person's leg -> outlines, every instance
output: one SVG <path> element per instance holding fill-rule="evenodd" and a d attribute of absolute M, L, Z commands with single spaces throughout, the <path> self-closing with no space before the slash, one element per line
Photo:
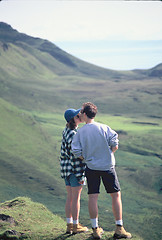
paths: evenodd
<path fill-rule="evenodd" d="M 72 189 L 72 213 L 73 221 L 76 221 L 75 224 L 78 224 L 79 222 L 80 204 L 80 197 L 82 189 L 82 186 L 77 186 L 79 187 L 74 187 L 70 188 Z"/>
<path fill-rule="evenodd" d="M 114 168 L 111 169 L 107 171 L 104 171 L 100 174 L 102 174 L 102 180 L 105 187 L 105 191 L 106 189 L 107 193 L 110 193 L 112 200 L 112 206 L 113 214 L 115 218 L 115 221 L 120 221 L 121 223 L 122 217 L 122 206 L 121 197 L 120 186 L 116 172 Z"/>
<path fill-rule="evenodd" d="M 114 218 L 115 218 L 116 228 L 114 236 L 114 238 L 131 238 L 131 234 L 125 231 L 124 226 L 123 228 L 122 211 L 122 204 L 121 197 L 120 186 L 117 175 L 115 169 L 111 169 L 108 171 L 106 171 L 102 173 L 102 177 L 103 183 L 108 194 L 109 192 L 112 198 L 112 207 Z"/>
<path fill-rule="evenodd" d="M 89 210 L 89 214 L 92 227 L 93 228 L 99 227 L 98 226 L 98 206 L 97 204 L 99 192 L 101 180 L 100 175 L 100 171 L 92 170 L 87 167 L 85 173 L 87 180 L 88 191 L 89 199 L 88 206 Z"/>
<path fill-rule="evenodd" d="M 72 188 L 70 186 L 66 186 L 67 194 L 66 202 L 65 206 L 65 210 L 66 218 L 72 218 Z"/>
<path fill-rule="evenodd" d="M 132 237 L 130 233 L 125 230 L 123 226 L 122 211 L 122 205 L 121 196 L 121 192 L 119 191 L 120 192 L 111 193 L 112 201 L 112 208 L 115 220 L 116 225 L 116 229 L 115 232 L 114 237 L 119 238 L 126 238 L 130 239 Z"/>
<path fill-rule="evenodd" d="M 116 221 L 120 221 L 118 220 L 122 221 L 122 204 L 121 197 L 121 193 L 120 191 L 118 192 L 112 193 L 110 194 L 112 198 L 112 208 L 115 220 Z M 121 225 L 123 225 L 122 223 Z"/>
<path fill-rule="evenodd" d="M 98 203 L 98 198 L 100 186 L 101 179 L 100 178 L 100 171 L 98 171 L 92 170 L 87 168 L 86 171 L 87 182 L 88 188 L 89 200 L 88 204 L 90 220 L 91 222 L 93 233 L 94 234 L 92 234 L 95 239 L 100 239 L 103 232 L 103 229 L 98 226 L 98 206 L 97 201 Z"/>
<path fill-rule="evenodd" d="M 98 199 L 98 195 L 100 194 L 89 194 L 89 199 L 88 206 L 90 219 L 92 227 L 93 228 L 97 228 L 98 226 L 98 205 L 97 203 Z"/>
<path fill-rule="evenodd" d="M 65 206 L 65 210 L 67 225 L 66 233 L 72 233 L 73 228 L 73 224 L 72 211 L 72 191 L 71 186 L 66 186 L 67 194 L 66 202 Z"/>
<path fill-rule="evenodd" d="M 74 174 L 71 174 L 70 176 L 70 180 L 72 199 L 72 209 L 73 225 L 73 234 L 77 234 L 76 233 L 88 231 L 88 228 L 83 226 L 79 223 L 80 204 L 80 200 L 82 188 L 82 186 L 83 185 L 79 184 L 78 180 Z"/>
<path fill-rule="evenodd" d="M 88 231 L 88 228 L 81 225 L 79 222 L 80 205 L 80 197 L 82 189 L 82 186 L 77 186 L 79 187 L 72 187 L 72 209 L 73 225 L 73 234 L 79 233 L 80 232 L 84 232 Z"/>
<path fill-rule="evenodd" d="M 98 196 L 100 194 L 95 193 L 97 194 L 89 194 L 89 203 L 88 201 L 89 214 L 91 219 L 98 218 L 98 204 L 97 206 Z"/>
<path fill-rule="evenodd" d="M 97 202 L 98 200 L 98 195 L 100 194 L 89 194 L 89 200 L 88 204 L 89 210 L 90 219 L 92 227 L 93 233 L 93 237 L 96 239 L 100 239 L 103 232 L 103 229 L 98 226 L 98 206 Z"/>

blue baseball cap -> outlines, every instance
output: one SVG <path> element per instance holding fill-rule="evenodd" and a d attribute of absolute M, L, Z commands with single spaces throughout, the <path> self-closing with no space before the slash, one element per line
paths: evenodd
<path fill-rule="evenodd" d="M 80 112 L 81 108 L 76 110 L 74 109 L 67 109 L 64 114 L 64 116 L 67 122 L 68 122 L 73 118 Z"/>

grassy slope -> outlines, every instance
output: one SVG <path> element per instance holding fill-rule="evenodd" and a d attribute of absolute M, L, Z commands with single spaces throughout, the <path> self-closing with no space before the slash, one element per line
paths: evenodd
<path fill-rule="evenodd" d="M 0 233 L 0 239 L 5 239 L 6 236 L 8 240 L 9 239 L 18 239 L 45 240 L 57 239 L 82 240 L 87 240 L 93 239 L 91 233 L 92 235 L 92 230 L 90 230 L 86 233 L 83 233 L 76 235 L 65 234 L 66 225 L 65 221 L 58 216 L 53 214 L 43 205 L 39 203 L 33 202 L 28 198 L 20 197 L 0 204 L 1 215 L 2 213 L 11 217 L 15 220 L 16 224 L 15 223 L 11 224 L 4 221 L 0 221 L 1 228 Z M 113 240 L 113 232 L 107 232 L 105 231 L 103 235 L 102 239 Z M 134 240 L 142 240 L 144 239 L 134 234 Z M 10 230 L 16 231 L 14 236 L 8 233 L 6 232 Z"/>
<path fill-rule="evenodd" d="M 51 211 L 64 217 L 65 192 L 64 183 L 60 177 L 59 164 L 58 160 L 61 140 L 61 133 L 64 127 L 65 122 L 62 115 L 58 114 L 40 113 L 34 112 L 28 113 L 13 106 L 1 99 L 0 106 L 1 115 L 0 128 L 1 135 L 0 144 L 0 161 L 1 165 L 0 172 L 0 193 L 0 202 L 11 199 L 18 196 L 29 196 L 35 201 L 45 204 Z M 123 215 L 126 228 L 134 234 L 137 233 L 145 238 L 149 239 L 150 234 L 157 240 L 159 236 L 160 222 L 155 220 L 160 219 L 159 210 L 161 205 L 160 184 L 160 170 L 161 162 L 160 158 L 154 155 L 153 153 L 161 154 L 160 144 L 156 144 L 156 149 L 150 148 L 152 139 L 149 139 L 149 135 L 152 134 L 152 138 L 158 140 L 157 142 L 161 142 L 161 136 L 159 133 L 162 128 L 160 121 L 157 119 L 149 119 L 152 124 L 143 125 L 132 123 L 135 119 L 118 116 L 103 115 L 99 114 L 97 120 L 107 124 L 120 133 L 119 136 L 121 146 L 116 154 L 117 170 L 122 188 L 123 210 Z M 100 225 L 107 231 L 113 231 L 114 227 L 114 221 L 111 208 L 111 202 L 107 195 L 102 187 L 99 199 Z M 81 204 L 81 221 L 90 227 L 90 223 L 87 208 L 87 199 L 86 188 L 83 189 Z M 140 151 L 146 151 L 147 155 L 139 155 L 131 152 L 127 147 L 130 143 Z M 144 138 L 147 138 L 148 146 L 139 146 L 139 142 Z M 154 231 L 146 224 L 140 227 L 145 219 L 152 224 Z M 148 124 L 148 119 L 138 119 L 139 123 L 147 120 Z"/>
<path fill-rule="evenodd" d="M 150 78 L 151 70 L 145 71 L 124 71 L 122 72 L 103 69 L 79 60 L 63 52 L 50 42 L 39 39 L 34 39 L 27 36 L 27 40 L 6 43 L 7 47 L 5 49 L 3 43 L 0 44 L 0 59 L 1 63 L 0 70 L 0 95 L 6 100 L 26 110 L 53 111 L 58 110 L 62 111 L 70 106 L 78 107 L 85 101 L 93 101 L 98 105 L 100 112 L 114 114 L 144 115 L 149 116 L 161 117 L 161 77 L 152 75 Z M 70 66 L 67 59 L 74 65 Z M 158 66 L 155 71 L 160 71 Z M 60 53 L 60 58 L 57 57 Z"/>
<path fill-rule="evenodd" d="M 61 181 L 58 177 L 59 168 L 59 164 L 55 166 L 55 162 L 52 160 L 58 161 L 58 152 L 54 151 L 57 145 L 56 141 L 51 141 L 51 137 L 47 135 L 47 134 L 35 120 L 32 116 L 25 112 L 21 111 L 4 101 L 5 100 L 0 99 L 0 110 L 1 114 L 0 119 L 0 130 L 1 134 L 0 143 L 0 160 L 1 166 L 0 170 L 1 174 L 1 178 L 0 185 L 3 189 L 1 192 L 1 200 L 5 200 L 8 195 L 13 195 L 22 194 L 23 191 L 26 195 L 28 191 L 33 193 L 41 194 L 42 190 L 46 192 L 56 196 L 60 195 L 62 190 L 61 187 L 58 187 Z"/>
<path fill-rule="evenodd" d="M 159 211 L 161 204 L 160 186 L 161 182 L 160 170 L 161 162 L 161 114 L 161 78 L 156 72 L 161 66 L 149 71 L 137 71 L 119 72 L 108 70 L 104 70 L 80 61 L 62 52 L 53 45 L 51 50 L 51 43 L 38 39 L 33 39 L 24 35 L 15 43 L 15 39 L 4 45 L 0 42 L 0 113 L 0 188 L 0 202 L 19 196 L 29 196 L 34 200 L 45 204 L 54 213 L 64 216 L 65 193 L 64 184 L 60 177 L 58 161 L 62 131 L 65 123 L 62 114 L 67 107 L 79 107 L 85 101 L 93 101 L 99 108 L 98 120 L 109 125 L 120 133 L 120 149 L 116 154 L 118 174 L 121 182 L 124 212 L 124 221 L 127 229 L 133 233 L 137 232 L 146 239 L 159 239 L 161 218 Z M 113 231 L 114 227 L 110 201 L 102 188 L 102 193 L 99 200 L 100 222 L 106 231 Z M 84 189 L 82 195 L 81 220 L 89 226 L 89 218 L 87 210 L 87 198 L 86 189 Z M 60 52 L 61 58 L 55 56 Z M 76 67 L 71 67 L 73 63 Z"/>

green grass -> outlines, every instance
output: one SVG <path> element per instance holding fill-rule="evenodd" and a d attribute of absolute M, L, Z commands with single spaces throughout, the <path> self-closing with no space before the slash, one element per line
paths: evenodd
<path fill-rule="evenodd" d="M 62 112 L 67 108 L 72 106 L 78 108 L 84 101 L 91 101 L 96 103 L 102 113 L 134 116 L 147 116 L 162 117 L 161 106 L 161 77 L 148 76 L 151 70 L 145 71 L 114 71 L 100 68 L 82 61 L 71 56 L 57 48 L 54 44 L 40 39 L 35 39 L 23 36 L 23 41 L 18 41 L 14 40 L 6 42 L 8 47 L 5 51 L 1 42 L 0 45 L 0 59 L 1 63 L 0 70 L 0 93 L 2 98 L 17 106 L 22 109 L 30 111 L 51 112 Z M 69 65 L 70 61 L 74 64 Z M 1 39 L 5 36 L 0 36 Z"/>
<path fill-rule="evenodd" d="M 1 214 L 9 215 L 13 217 L 17 224 L 12 224 L 16 226 L 7 226 L 7 227 L 2 225 L 1 234 L 5 231 L 4 230 L 12 228 L 14 230 L 23 234 L 21 237 L 25 239 L 52 239 L 56 237 L 60 234 L 64 232 L 65 226 L 65 222 L 58 216 L 51 213 L 44 205 L 34 202 L 33 202 L 28 198 L 22 198 L 18 197 L 18 198 L 6 202 L 2 204 L 1 205 Z"/>
<path fill-rule="evenodd" d="M 92 101 L 98 106 L 99 112 L 95 120 L 108 125 L 119 133 L 120 146 L 116 154 L 116 167 L 122 190 L 124 226 L 135 236 L 137 232 L 142 239 L 160 239 L 161 221 L 160 209 L 161 205 L 161 161 L 162 151 L 161 147 L 162 137 L 162 125 L 161 120 L 162 116 L 161 105 L 161 75 L 157 72 L 161 70 L 161 65 L 149 70 L 129 71 L 114 71 L 100 68 L 77 59 L 58 49 L 55 45 L 41 39 L 37 39 L 22 35 L 6 27 L 1 32 L 0 38 L 4 42 L 6 47 L 0 42 L 0 132 L 0 202 L 23 196 L 29 197 L 34 201 L 44 204 L 53 213 L 65 218 L 64 208 L 66 197 L 64 181 L 60 176 L 59 158 L 62 132 L 65 126 L 65 121 L 63 115 L 65 110 L 70 107 L 79 108 L 83 102 Z M 111 207 L 111 199 L 105 192 L 102 185 L 99 200 L 99 221 L 101 226 L 111 234 L 114 229 L 114 220 Z M 82 192 L 80 220 L 90 228 L 88 209 L 88 199 L 86 186 Z M 112 238 L 105 235 L 104 238 Z M 69 236 L 70 240 L 75 236 Z M 78 235 L 74 239 L 80 239 Z M 155 70 L 157 75 L 152 74 Z"/>
<path fill-rule="evenodd" d="M 41 192 L 42 187 L 47 190 L 54 189 L 52 193 L 57 195 L 61 193 L 62 189 L 58 186 L 60 181 L 61 184 L 61 179 L 57 177 L 59 170 L 59 164 L 55 165 L 55 161 L 58 161 L 58 152 L 54 151 L 57 145 L 56 141 L 52 141 L 50 136 L 43 129 L 38 122 L 35 121 L 33 117 L 29 114 L 16 108 L 2 100 L 0 102 L 0 110 L 2 114 L 1 116 L 0 127 L 1 136 L 0 143 L 1 176 L 4 181 L 9 181 L 12 185 L 16 184 L 15 185 L 17 189 L 23 189 L 24 185 L 30 189 L 31 183 L 36 192 Z"/>
<path fill-rule="evenodd" d="M 12 223 L 5 221 L 0 221 L 1 228 L 0 231 L 0 239 L 19 239 L 42 240 L 66 239 L 73 240 L 71 239 L 78 240 L 85 240 L 92 239 L 92 232 L 91 228 L 87 233 L 83 233 L 75 235 L 66 234 L 66 223 L 63 219 L 49 211 L 44 205 L 36 202 L 31 201 L 31 199 L 26 197 L 18 197 L 0 204 L 1 215 L 2 214 L 12 217 Z M 113 240 L 113 236 L 114 232 L 109 232 L 105 231 L 101 239 Z M 144 239 L 134 234 L 133 238 L 137 240 L 142 240 Z M 9 234 L 9 230 L 15 231 L 15 234 Z"/>
<path fill-rule="evenodd" d="M 64 183 L 60 176 L 59 159 L 62 131 L 65 126 L 65 121 L 63 115 L 59 113 L 27 112 L 19 109 L 1 99 L 0 104 L 1 117 L 0 126 L 1 137 L 0 142 L 0 161 L 1 165 L 0 172 L 1 179 L 0 184 L 0 201 L 9 200 L 18 196 L 28 196 L 33 200 L 42 203 L 50 209 L 53 213 L 57 214 L 63 218 L 65 217 L 64 209 L 66 194 Z M 101 122 L 107 124 L 118 132 L 119 130 L 119 138 L 120 142 L 119 149 L 116 153 L 116 168 L 122 188 L 123 212 L 123 218 L 126 229 L 134 234 L 138 233 L 141 237 L 149 239 L 149 236 L 153 234 L 154 239 L 158 239 L 160 235 L 160 219 L 159 210 L 161 206 L 161 160 L 156 154 L 160 155 L 161 151 L 160 144 L 156 144 L 156 149 L 150 147 L 154 138 L 157 142 L 161 141 L 161 137 L 160 133 L 162 128 L 159 119 L 149 118 L 138 118 L 138 122 L 147 122 L 145 126 L 135 122 L 134 118 L 118 116 L 104 115 L 99 113 L 96 120 Z M 114 230 L 114 220 L 111 207 L 111 200 L 105 192 L 102 185 L 99 200 L 99 220 L 100 224 L 106 231 L 111 232 Z M 90 228 L 88 209 L 88 199 L 86 186 L 82 192 L 80 220 Z M 145 219 L 150 223 L 154 230 L 152 231 L 147 224 L 142 225 Z M 148 144 L 144 147 L 144 138 Z M 129 146 L 133 146 L 133 153 Z M 140 154 L 143 150 L 147 154 Z M 151 138 L 147 137 L 152 133 Z"/>
<path fill-rule="evenodd" d="M 157 118 L 158 119 L 147 117 L 139 117 L 141 118 L 132 117 L 132 118 L 124 116 L 118 116 L 98 115 L 97 120 L 108 125 L 109 125 L 118 132 L 119 132 L 119 136 L 121 141 L 120 148 L 121 150 L 125 150 L 131 152 L 137 153 L 145 155 L 155 156 L 159 156 L 160 159 L 162 155 L 161 143 L 162 141 L 162 125 L 161 120 Z"/>

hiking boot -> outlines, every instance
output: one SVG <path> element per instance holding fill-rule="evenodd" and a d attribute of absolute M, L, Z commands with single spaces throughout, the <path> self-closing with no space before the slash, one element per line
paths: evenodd
<path fill-rule="evenodd" d="M 80 224 L 73 224 L 73 234 L 75 234 L 83 232 L 87 232 L 88 230 L 88 228 L 83 226 L 79 223 Z"/>
<path fill-rule="evenodd" d="M 113 237 L 116 239 L 126 238 L 129 239 L 132 237 L 131 234 L 132 233 L 126 232 L 126 231 L 123 226 L 121 226 L 117 225 L 116 228 L 115 232 Z"/>
<path fill-rule="evenodd" d="M 93 232 L 92 234 L 94 239 L 101 239 L 101 236 L 103 232 L 103 229 L 99 227 L 95 227 L 97 228 L 92 228 Z"/>
<path fill-rule="evenodd" d="M 67 227 L 66 233 L 68 234 L 72 234 L 73 230 L 73 223 L 69 223 L 68 222 Z"/>

